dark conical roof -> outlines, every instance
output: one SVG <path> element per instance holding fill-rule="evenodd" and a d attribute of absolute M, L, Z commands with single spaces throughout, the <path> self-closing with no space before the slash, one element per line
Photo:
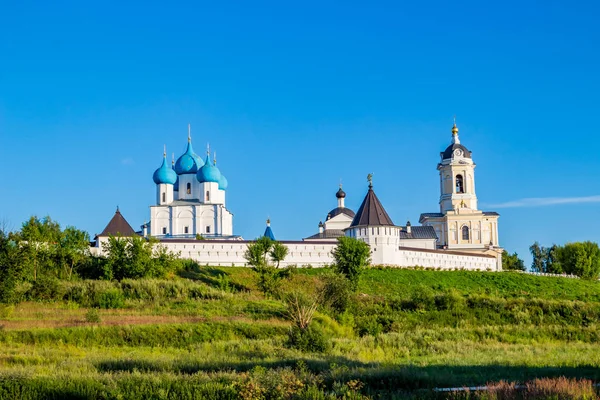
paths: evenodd
<path fill-rule="evenodd" d="M 368 225 L 371 226 L 392 226 L 394 225 L 392 221 L 379 200 L 373 190 L 372 185 L 369 185 L 369 190 L 361 205 L 350 226 Z"/>
<path fill-rule="evenodd" d="M 136 233 L 131 226 L 122 215 L 118 207 L 113 217 L 105 228 L 99 236 L 111 236 L 109 235 L 118 236 L 116 235 L 125 236 L 135 236 Z"/>

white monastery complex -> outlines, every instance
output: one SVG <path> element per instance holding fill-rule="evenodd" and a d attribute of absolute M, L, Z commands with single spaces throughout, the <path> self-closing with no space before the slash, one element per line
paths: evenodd
<path fill-rule="evenodd" d="M 368 191 L 357 212 L 345 207 L 346 193 L 340 187 L 336 194 L 337 205 L 318 226 L 318 233 L 297 241 L 281 241 L 290 250 L 282 265 L 312 266 L 319 267 L 331 264 L 333 260 L 331 253 L 337 244 L 337 237 L 346 236 L 361 240 L 370 245 L 372 264 L 402 267 L 419 266 L 446 269 L 501 270 L 501 256 L 503 249 L 498 245 L 498 213 L 479 210 L 475 188 L 475 165 L 471 152 L 460 142 L 456 122 L 452 129 L 451 144 L 441 153 L 438 165 L 440 184 L 439 212 L 422 213 L 419 220 L 420 226 L 412 226 L 409 221 L 403 226 L 395 225 L 375 193 L 371 175 L 368 176 Z M 100 255 L 106 242 L 111 235 L 153 237 L 170 250 L 204 265 L 246 266 L 244 255 L 249 242 L 234 234 L 232 213 L 225 207 L 228 182 L 217 166 L 215 155 L 211 161 L 209 150 L 204 160 L 194 153 L 189 129 L 186 152 L 169 165 L 165 149 L 161 166 L 152 174 L 156 190 L 155 204 L 150 206 L 150 222 L 142 225 L 141 231 L 136 232 L 118 210 L 102 233 L 96 236 L 93 252 Z M 264 235 L 274 240 L 275 237 L 268 221 Z"/>

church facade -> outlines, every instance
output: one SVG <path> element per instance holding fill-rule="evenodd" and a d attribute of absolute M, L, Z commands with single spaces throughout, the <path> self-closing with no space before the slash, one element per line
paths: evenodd
<path fill-rule="evenodd" d="M 420 226 L 412 226 L 409 221 L 403 226 L 395 225 L 374 191 L 372 178 L 369 173 L 367 192 L 357 212 L 345 207 L 346 194 L 340 186 L 336 194 L 337 206 L 327 213 L 325 220 L 318 223 L 318 233 L 297 241 L 280 241 L 288 247 L 288 256 L 281 265 L 326 266 L 333 263 L 332 252 L 341 236 L 353 237 L 370 245 L 372 265 L 419 266 L 445 269 L 500 270 L 502 249 L 498 239 L 498 213 L 479 211 L 475 193 L 474 164 L 469 150 L 459 142 L 458 129 L 454 123 L 451 145 L 442 153 L 438 168 L 440 175 L 440 213 L 421 213 Z M 233 215 L 226 207 L 227 180 L 216 165 L 216 155 L 211 161 L 209 150 L 204 161 L 194 152 L 188 126 L 188 144 L 185 153 L 169 165 L 165 149 L 161 166 L 153 174 L 156 191 L 155 204 L 150 206 L 150 221 L 143 224 L 139 235 L 158 238 L 161 245 L 185 258 L 193 259 L 201 264 L 227 266 L 246 266 L 244 254 L 249 242 L 233 234 Z M 131 235 L 133 230 L 118 211 L 101 234 L 97 236 L 94 253 L 103 254 L 103 244 L 111 234 Z M 276 239 L 269 220 L 264 236 Z"/>

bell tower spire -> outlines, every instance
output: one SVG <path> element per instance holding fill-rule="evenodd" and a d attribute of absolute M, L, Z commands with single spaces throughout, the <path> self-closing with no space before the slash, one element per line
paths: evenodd
<path fill-rule="evenodd" d="M 455 144 L 460 144 L 460 141 L 458 135 L 459 130 L 458 129 L 456 123 L 456 114 L 454 117 L 454 121 L 452 129 L 452 143 Z"/>
<path fill-rule="evenodd" d="M 471 153 L 465 146 L 461 144 L 458 135 L 458 129 L 456 125 L 455 119 L 451 130 L 452 134 L 452 142 L 441 155 L 441 162 L 437 165 L 440 172 L 440 212 L 444 213 L 449 211 L 466 209 L 473 210 L 478 210 L 477 198 L 475 190 L 474 170 L 476 166 L 471 157 Z"/>

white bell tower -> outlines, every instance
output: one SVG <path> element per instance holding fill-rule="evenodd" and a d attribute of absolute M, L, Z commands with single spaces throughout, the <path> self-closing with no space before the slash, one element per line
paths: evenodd
<path fill-rule="evenodd" d="M 440 155 L 441 159 L 437 166 L 439 173 L 440 184 L 439 213 L 421 213 L 420 221 L 423 225 L 434 227 L 437 238 L 437 246 L 442 249 L 464 251 L 492 255 L 497 258 L 497 268 L 501 270 L 501 254 L 503 249 L 499 246 L 498 229 L 498 213 L 491 211 L 482 211 L 478 209 L 478 201 L 475 189 L 475 164 L 472 159 L 472 153 L 459 141 L 458 129 L 454 120 L 451 143 Z"/>
<path fill-rule="evenodd" d="M 472 210 L 478 210 L 477 198 L 475 191 L 475 187 L 474 170 L 476 166 L 471 157 L 471 153 L 465 146 L 461 145 L 458 135 L 458 130 L 455 121 L 452 130 L 452 143 L 445 151 L 441 153 L 441 161 L 438 165 L 440 180 L 440 189 L 441 193 L 439 202 L 440 206 L 440 212 L 443 213 L 461 208 Z"/>

